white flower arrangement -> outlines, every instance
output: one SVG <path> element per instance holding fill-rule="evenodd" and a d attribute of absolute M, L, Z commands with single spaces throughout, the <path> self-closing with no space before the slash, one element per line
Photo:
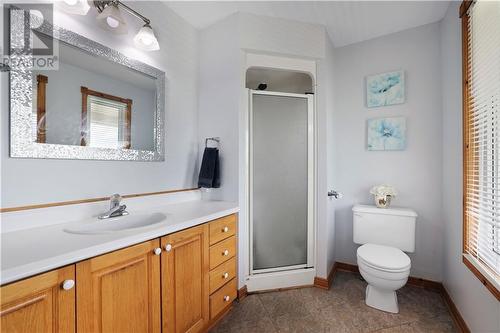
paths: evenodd
<path fill-rule="evenodd" d="M 385 196 L 389 195 L 394 198 L 397 194 L 398 196 L 398 192 L 393 186 L 389 185 L 376 185 L 378 186 L 373 186 L 369 193 L 373 194 L 375 196 Z"/>
<path fill-rule="evenodd" d="M 379 186 L 374 186 L 370 191 L 371 194 L 374 195 L 374 199 L 375 203 L 378 208 L 388 208 L 390 205 L 392 197 L 393 199 L 397 194 L 397 190 L 393 187 L 389 185 L 377 185 Z"/>
<path fill-rule="evenodd" d="M 398 195 L 397 191 L 393 186 L 387 185 L 379 185 L 372 187 L 372 189 L 370 191 L 371 194 L 377 196 L 389 196 L 394 197 Z"/>

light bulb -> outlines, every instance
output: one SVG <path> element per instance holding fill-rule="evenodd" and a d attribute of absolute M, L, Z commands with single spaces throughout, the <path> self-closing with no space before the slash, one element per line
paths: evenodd
<path fill-rule="evenodd" d="M 64 11 L 71 14 L 82 15 L 86 15 L 90 9 L 90 5 L 88 4 L 88 0 L 65 0 L 63 1 L 56 1 L 56 5 Z"/>
<path fill-rule="evenodd" d="M 149 44 L 153 43 L 153 39 L 148 36 L 143 36 L 141 40 L 143 44 L 144 43 L 146 45 L 151 45 Z"/>
<path fill-rule="evenodd" d="M 109 15 L 106 19 L 107 24 L 111 27 L 114 28 L 118 27 L 119 23 L 120 25 L 119 21 L 114 18 L 110 16 Z"/>
<path fill-rule="evenodd" d="M 127 34 L 127 25 L 117 5 L 113 3 L 106 5 L 106 6 L 96 17 L 98 23 L 100 27 L 108 31 L 118 34 Z"/>
<path fill-rule="evenodd" d="M 152 51 L 159 50 L 160 48 L 157 40 L 153 30 L 149 24 L 150 23 L 146 23 L 139 31 L 134 38 L 134 41 L 137 47 L 144 50 L 148 51 Z"/>

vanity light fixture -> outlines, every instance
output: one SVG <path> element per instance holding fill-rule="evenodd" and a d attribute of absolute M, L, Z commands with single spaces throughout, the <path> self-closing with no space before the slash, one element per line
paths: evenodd
<path fill-rule="evenodd" d="M 160 48 L 157 40 L 154 34 L 154 32 L 150 25 L 151 24 L 146 23 L 139 31 L 134 38 L 134 42 L 137 47 L 142 49 L 146 51 L 150 51 L 159 50 Z"/>
<path fill-rule="evenodd" d="M 99 26 L 105 30 L 107 30 L 117 34 L 127 34 L 127 26 L 126 22 L 121 13 L 118 7 L 118 4 L 114 3 L 110 3 L 104 7 L 96 17 Z"/>
<path fill-rule="evenodd" d="M 118 0 L 64 0 L 58 2 L 58 6 L 63 10 L 71 14 L 86 15 L 90 8 L 89 2 L 96 8 L 99 13 L 96 18 L 99 26 L 105 30 L 118 34 L 127 34 L 127 21 L 123 18 L 121 8 L 133 16 L 143 21 L 143 25 L 134 38 L 134 44 L 139 48 L 146 51 L 154 51 L 160 49 L 158 41 L 151 26 L 151 23 L 149 19 L 122 2 Z"/>
<path fill-rule="evenodd" d="M 148 51 L 154 51 L 160 49 L 158 41 L 150 24 L 150 20 L 119 0 L 112 0 L 110 1 L 92 1 L 99 12 L 97 19 L 102 27 L 106 30 L 114 32 L 119 34 L 123 34 L 127 32 L 126 22 L 121 15 L 120 7 L 132 15 L 142 20 L 144 24 L 134 38 L 134 43 L 139 48 Z M 71 2 L 75 0 L 67 0 Z"/>
<path fill-rule="evenodd" d="M 58 6 L 65 11 L 72 14 L 81 15 L 86 15 L 90 9 L 90 5 L 89 5 L 87 0 L 64 0 L 59 2 L 58 1 Z"/>

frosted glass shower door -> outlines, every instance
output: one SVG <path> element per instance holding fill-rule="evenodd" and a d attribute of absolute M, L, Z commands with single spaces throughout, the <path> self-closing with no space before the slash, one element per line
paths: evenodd
<path fill-rule="evenodd" d="M 293 269 L 312 266 L 312 220 L 313 146 L 313 127 L 312 96 L 306 95 L 251 91 L 250 132 L 250 196 L 251 272 L 254 273 Z"/>

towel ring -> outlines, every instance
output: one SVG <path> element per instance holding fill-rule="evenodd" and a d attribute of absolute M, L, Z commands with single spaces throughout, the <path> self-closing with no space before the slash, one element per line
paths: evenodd
<path fill-rule="evenodd" d="M 219 147 L 220 143 L 220 138 L 218 137 L 210 137 L 205 139 L 205 148 L 209 147 L 208 146 L 208 142 L 211 141 L 212 141 L 216 142 L 217 146 L 217 148 Z"/>

